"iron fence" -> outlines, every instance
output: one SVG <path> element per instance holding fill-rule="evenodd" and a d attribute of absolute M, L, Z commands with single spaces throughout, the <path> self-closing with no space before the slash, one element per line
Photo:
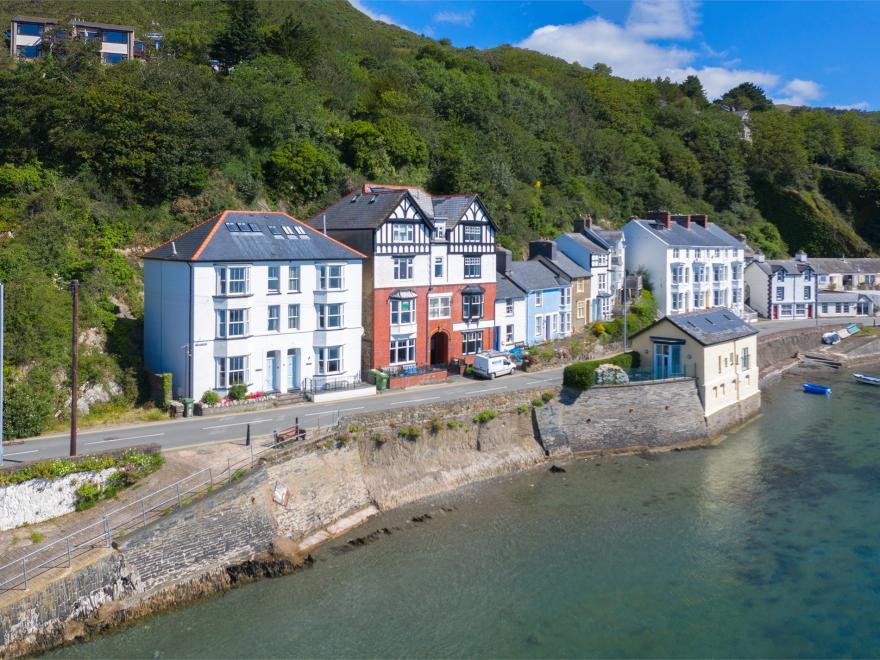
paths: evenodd
<path fill-rule="evenodd" d="M 314 394 L 315 392 L 355 389 L 363 385 L 360 370 L 353 375 L 336 377 L 318 376 L 304 379 L 303 384 L 302 391 Z"/>

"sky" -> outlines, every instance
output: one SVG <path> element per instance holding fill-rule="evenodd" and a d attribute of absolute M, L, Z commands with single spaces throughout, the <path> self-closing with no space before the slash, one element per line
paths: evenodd
<path fill-rule="evenodd" d="M 603 0 L 535 1 L 480 0 L 350 0 L 355 7 L 374 18 L 436 39 L 447 38 L 456 46 L 486 48 L 507 44 L 528 48 L 588 66 L 601 62 L 610 66 L 615 74 L 626 78 L 667 77 L 679 82 L 691 74 L 697 74 L 711 100 L 745 80 L 757 84 L 777 103 L 866 110 L 880 110 L 880 56 L 876 30 L 880 24 L 880 2 L 812 1 L 765 2 L 755 1 L 644 0 L 620 1 Z"/>

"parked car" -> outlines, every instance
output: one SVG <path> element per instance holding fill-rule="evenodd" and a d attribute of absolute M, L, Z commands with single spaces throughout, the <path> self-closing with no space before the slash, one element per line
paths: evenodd
<path fill-rule="evenodd" d="M 495 351 L 489 351 L 476 354 L 472 365 L 473 373 L 484 378 L 493 379 L 497 376 L 510 374 L 514 372 L 516 368 L 515 364 L 506 353 Z"/>

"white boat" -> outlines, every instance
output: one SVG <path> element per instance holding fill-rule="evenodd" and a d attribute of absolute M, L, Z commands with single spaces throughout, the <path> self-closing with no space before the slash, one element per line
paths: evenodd
<path fill-rule="evenodd" d="M 880 377 L 871 376 L 857 373 L 854 373 L 854 378 L 860 382 L 876 386 L 880 386 Z"/>

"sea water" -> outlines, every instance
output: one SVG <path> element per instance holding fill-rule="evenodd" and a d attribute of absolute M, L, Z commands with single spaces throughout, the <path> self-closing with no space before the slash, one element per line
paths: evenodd
<path fill-rule="evenodd" d="M 371 520 L 354 537 L 385 527 L 391 532 L 357 547 L 341 539 L 317 551 L 313 567 L 230 591 L 223 596 L 153 618 L 88 644 L 64 648 L 56 655 L 80 657 L 505 657 L 775 657 L 880 656 L 880 389 L 853 382 L 850 373 L 822 373 L 808 378 L 834 387 L 832 397 L 803 394 L 804 376 L 789 375 L 764 391 L 763 415 L 712 448 L 662 454 L 581 460 L 564 465 L 566 472 L 537 471 L 480 485 Z M 410 521 L 425 512 L 424 522 Z"/>

